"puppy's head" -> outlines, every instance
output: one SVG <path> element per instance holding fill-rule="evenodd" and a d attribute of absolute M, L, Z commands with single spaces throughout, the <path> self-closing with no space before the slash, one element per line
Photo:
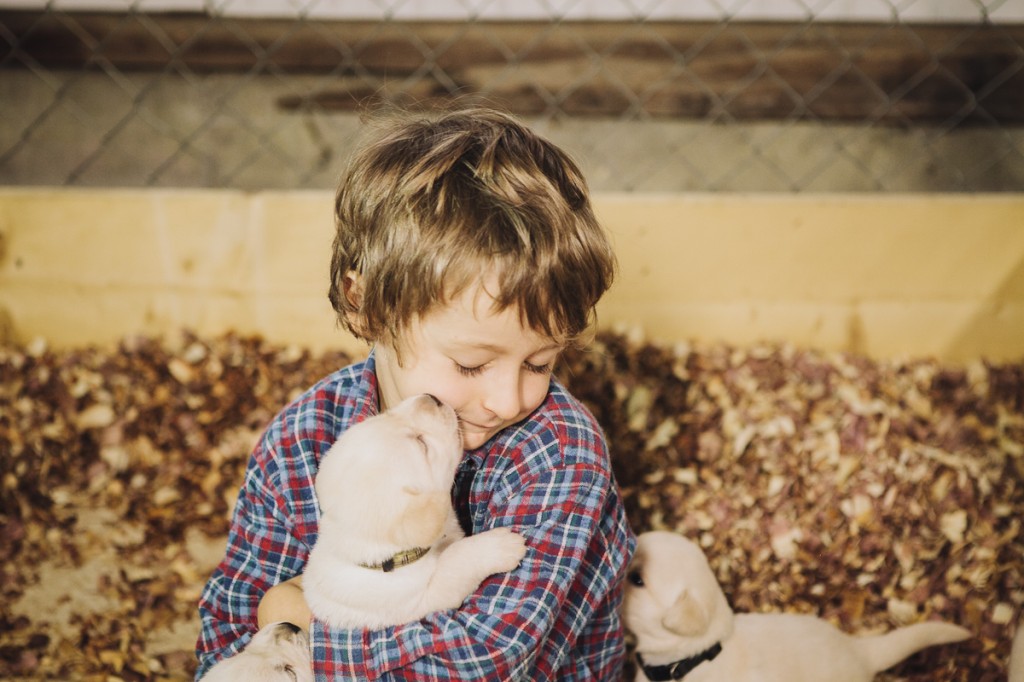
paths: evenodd
<path fill-rule="evenodd" d="M 241 653 L 220 662 L 203 677 L 204 682 L 236 682 L 241 679 L 250 682 L 313 682 L 313 676 L 310 657 L 308 636 L 299 628 L 289 623 L 274 623 L 260 629 Z"/>
<path fill-rule="evenodd" d="M 653 531 L 639 534 L 636 553 L 628 569 L 623 610 L 624 625 L 636 636 L 638 650 L 642 653 L 659 652 L 683 655 L 696 654 L 731 634 L 733 615 L 704 554 L 696 544 L 675 532 Z"/>
<path fill-rule="evenodd" d="M 430 546 L 440 538 L 451 509 L 450 491 L 462 451 L 458 422 L 454 410 L 431 396 L 423 394 L 405 400 L 394 407 L 349 428 L 332 447 L 321 463 L 315 485 L 323 521 L 352 535 L 402 548 Z"/>

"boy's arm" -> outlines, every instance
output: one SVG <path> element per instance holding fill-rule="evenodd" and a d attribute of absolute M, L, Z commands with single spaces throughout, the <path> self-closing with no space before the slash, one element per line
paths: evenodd
<path fill-rule="evenodd" d="M 279 485 L 275 461 L 262 442 L 254 451 L 246 470 L 245 479 L 235 507 L 224 558 L 208 581 L 200 598 L 199 609 L 202 627 L 197 645 L 198 667 L 196 677 L 197 681 L 217 661 L 242 649 L 258 628 L 258 609 L 262 596 L 272 586 L 283 582 L 300 573 L 308 555 L 308 547 L 293 534 L 287 503 Z"/>
<path fill-rule="evenodd" d="M 284 621 L 295 625 L 307 631 L 312 618 L 312 614 L 303 592 L 302 579 L 301 575 L 270 588 L 259 602 L 258 611 L 258 626 L 262 628 L 270 624 Z"/>
<path fill-rule="evenodd" d="M 488 527 L 507 526 L 527 537 L 528 552 L 517 570 L 491 577 L 456 611 L 432 614 L 419 622 L 373 631 L 330 631 L 313 621 L 311 636 L 316 677 L 403 680 L 441 679 L 482 680 L 546 679 L 558 674 L 560 679 L 610 679 L 620 671 L 624 647 L 618 614 L 605 614 L 607 631 L 597 638 L 589 631 L 590 647 L 577 664 L 572 655 L 580 637 L 600 607 L 615 602 L 630 549 L 631 535 L 608 472 L 591 465 L 553 467 L 518 486 L 506 500 L 492 500 Z M 606 504 L 616 508 L 609 515 Z"/>

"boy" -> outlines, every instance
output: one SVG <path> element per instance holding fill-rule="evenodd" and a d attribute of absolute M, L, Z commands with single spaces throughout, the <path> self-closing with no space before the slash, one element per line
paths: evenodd
<path fill-rule="evenodd" d="M 354 157 L 336 195 L 336 227 L 329 296 L 343 326 L 374 345 L 367 359 L 324 378 L 275 417 L 252 455 L 233 520 L 226 556 L 210 580 L 200 601 L 199 678 L 215 660 L 241 649 L 260 624 L 284 620 L 309 630 L 316 679 L 463 680 L 619 680 L 625 647 L 619 613 L 624 572 L 636 544 L 613 479 L 603 434 L 593 416 L 550 375 L 560 352 L 586 332 L 598 300 L 612 282 L 614 260 L 608 239 L 594 216 L 580 171 L 564 152 L 502 112 L 470 108 L 439 115 L 389 118 Z M 331 631 L 311 618 L 301 594 L 301 572 L 317 534 L 318 506 L 312 489 L 318 460 L 345 428 L 416 393 L 432 393 L 459 414 L 465 450 L 452 498 L 467 534 L 507 525 L 526 539 L 527 553 L 517 570 L 491 577 L 457 610 L 432 614 L 421 621 L 375 631 Z"/>

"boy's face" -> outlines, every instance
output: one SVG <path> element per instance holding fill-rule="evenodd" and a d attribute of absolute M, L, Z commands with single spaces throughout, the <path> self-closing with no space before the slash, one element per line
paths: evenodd
<path fill-rule="evenodd" d="M 491 309 L 493 299 L 480 285 L 469 288 L 446 305 L 414 320 L 401 338 L 402 364 L 398 362 L 395 348 L 389 344 L 378 344 L 376 368 L 382 410 L 395 405 L 405 398 L 420 393 L 430 393 L 455 409 L 459 416 L 465 449 L 474 449 L 482 445 L 500 430 L 523 419 L 536 409 L 546 397 L 553 365 L 562 348 L 562 344 L 522 326 L 517 308 L 496 312 Z"/>

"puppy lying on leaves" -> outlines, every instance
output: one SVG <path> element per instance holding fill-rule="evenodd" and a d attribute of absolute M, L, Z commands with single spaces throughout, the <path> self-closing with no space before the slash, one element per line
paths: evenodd
<path fill-rule="evenodd" d="M 411 397 L 389 410 L 348 428 L 320 461 L 315 487 L 321 513 L 317 541 L 312 549 L 302 579 L 303 593 L 315 618 L 338 628 L 378 628 L 418 620 L 432 612 L 457 608 L 488 576 L 516 568 L 526 552 L 525 539 L 506 528 L 496 528 L 465 538 L 451 502 L 451 488 L 463 452 L 457 417 L 453 409 L 428 394 Z M 262 668 L 266 676 L 249 675 L 247 682 L 272 681 L 271 669 L 290 662 L 291 644 L 282 640 L 281 657 L 271 655 L 275 639 L 261 630 L 241 653 L 217 664 L 203 680 L 241 679 L 235 672 L 244 661 L 247 670 Z M 303 673 L 279 679 L 301 681 L 312 679 L 307 642 Z M 231 667 L 229 677 L 220 677 L 222 666 Z"/>
<path fill-rule="evenodd" d="M 665 531 L 652 531 L 639 535 L 637 551 L 629 569 L 623 609 L 624 624 L 636 638 L 638 682 L 684 679 L 688 682 L 871 682 L 875 675 L 925 647 L 965 640 L 971 633 L 958 626 L 940 622 L 922 622 L 878 636 L 855 636 L 846 634 L 825 621 L 812 616 L 791 614 L 734 614 L 700 547 L 679 534 Z"/>

